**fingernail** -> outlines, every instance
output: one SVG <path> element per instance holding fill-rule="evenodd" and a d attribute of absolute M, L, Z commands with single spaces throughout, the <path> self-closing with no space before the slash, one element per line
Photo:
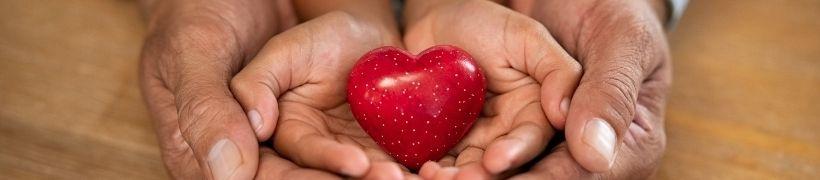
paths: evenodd
<path fill-rule="evenodd" d="M 583 138 L 584 143 L 585 143 L 594 149 L 599 153 L 601 160 L 607 163 L 607 167 L 611 167 L 612 163 L 614 159 L 614 149 L 615 145 L 616 137 L 614 130 L 607 122 L 599 118 L 596 118 L 587 122 L 585 126 Z"/>
<path fill-rule="evenodd" d="M 559 107 L 559 109 L 564 116 L 565 117 L 567 116 L 568 110 L 570 103 L 569 99 L 570 98 L 566 97 L 560 102 Z"/>
<path fill-rule="evenodd" d="M 247 114 L 247 115 L 252 126 L 257 133 L 261 128 L 263 124 L 261 116 L 258 111 L 254 110 L 250 110 Z"/>
<path fill-rule="evenodd" d="M 227 139 L 222 139 L 217 142 L 211 149 L 208 155 L 208 163 L 210 167 L 213 178 L 219 180 L 223 180 L 230 179 L 233 174 L 238 167 L 241 163 L 241 156 L 237 147 L 233 142 Z"/>

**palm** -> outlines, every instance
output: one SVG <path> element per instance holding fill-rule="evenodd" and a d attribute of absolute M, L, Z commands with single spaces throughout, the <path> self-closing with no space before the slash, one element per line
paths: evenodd
<path fill-rule="evenodd" d="M 390 157 L 380 149 L 376 143 L 364 132 L 353 117 L 348 104 L 344 100 L 343 96 L 318 96 L 318 94 L 299 94 L 303 88 L 312 88 L 308 86 L 294 89 L 284 95 L 280 107 L 281 114 L 280 119 L 280 124 L 277 128 L 274 142 L 277 149 L 282 149 L 295 145 L 283 142 L 291 142 L 284 139 L 291 137 L 296 134 L 315 136 L 340 143 L 361 147 L 371 161 L 376 161 L 387 160 L 392 161 Z M 320 97 L 317 99 L 311 99 L 308 101 L 299 101 L 300 98 L 290 98 L 299 96 L 310 97 Z M 344 91 L 343 87 L 337 88 L 327 88 L 326 91 Z M 313 142 L 296 142 L 298 144 L 311 143 Z M 313 103 L 309 101 L 320 102 L 318 103 Z M 335 93 L 344 93 L 342 92 L 332 92 Z"/>

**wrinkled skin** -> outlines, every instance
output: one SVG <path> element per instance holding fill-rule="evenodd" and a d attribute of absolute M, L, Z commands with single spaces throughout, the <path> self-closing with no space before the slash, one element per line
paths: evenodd
<path fill-rule="evenodd" d="M 593 178 L 598 179 L 626 179 L 647 178 L 655 172 L 665 148 L 664 115 L 666 100 L 666 93 L 671 83 L 671 64 L 668 47 L 662 26 L 667 17 L 663 1 L 604 1 L 584 0 L 582 1 L 525 1 L 513 2 L 513 8 L 534 18 L 552 31 L 555 37 L 584 67 L 585 71 L 575 95 L 572 103 L 566 122 L 552 121 L 556 128 L 564 129 L 567 134 L 567 141 L 561 143 L 535 165 L 532 169 L 516 178 L 527 179 L 541 179 L 545 177 L 561 179 Z M 594 162 L 580 162 L 575 160 L 588 151 L 573 142 L 578 133 L 579 123 L 571 121 L 580 121 L 591 114 L 607 117 L 618 135 L 615 159 L 608 171 L 600 172 L 591 171 Z M 585 111 L 583 110 L 608 109 L 615 112 L 605 112 Z"/>

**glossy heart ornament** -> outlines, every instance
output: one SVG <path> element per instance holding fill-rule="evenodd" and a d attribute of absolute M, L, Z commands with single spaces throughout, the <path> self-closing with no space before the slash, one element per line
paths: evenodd
<path fill-rule="evenodd" d="M 443 45 L 432 47 L 415 56 L 395 47 L 384 47 L 373 50 L 361 57 L 350 73 L 347 89 L 350 107 L 359 124 L 380 147 L 406 167 L 416 170 L 426 161 L 437 161 L 461 140 L 479 116 L 484 102 L 486 83 L 480 68 L 468 53 L 456 47 Z"/>

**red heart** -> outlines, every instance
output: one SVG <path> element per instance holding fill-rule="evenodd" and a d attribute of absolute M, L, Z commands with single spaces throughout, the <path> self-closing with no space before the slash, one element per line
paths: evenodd
<path fill-rule="evenodd" d="M 479 116 L 483 106 L 486 83 L 480 69 L 471 56 L 457 47 L 444 45 L 432 47 L 415 56 L 395 47 L 384 47 L 373 50 L 364 55 L 352 69 L 347 87 L 350 107 L 359 124 L 382 149 L 408 168 L 419 169 L 424 162 L 438 160 L 461 140 Z"/>

